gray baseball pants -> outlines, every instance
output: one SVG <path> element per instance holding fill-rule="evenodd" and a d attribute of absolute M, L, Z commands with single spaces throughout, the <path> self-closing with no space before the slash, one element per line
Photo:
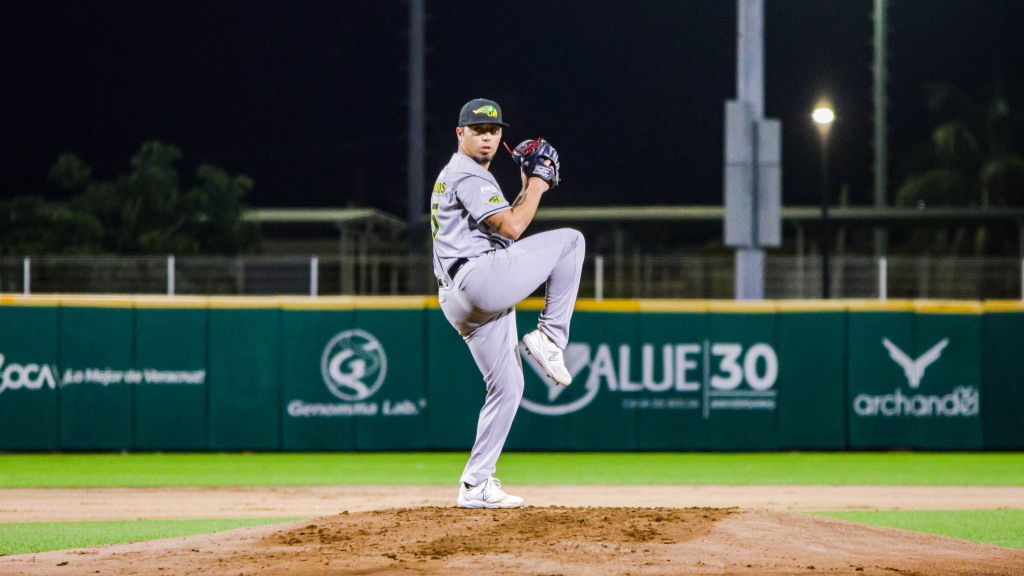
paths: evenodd
<path fill-rule="evenodd" d="M 571 229 L 559 229 L 537 234 L 516 242 L 508 248 L 491 251 L 472 259 L 438 291 L 442 312 L 467 343 L 485 382 L 487 395 L 479 416 L 476 439 L 461 478 L 462 482 L 475 486 L 492 476 L 523 395 L 524 379 L 518 349 L 519 340 L 514 307 L 546 281 L 545 305 L 537 325 L 555 344 L 564 350 L 568 343 L 570 323 L 578 292 L 585 251 L 583 234 Z"/>

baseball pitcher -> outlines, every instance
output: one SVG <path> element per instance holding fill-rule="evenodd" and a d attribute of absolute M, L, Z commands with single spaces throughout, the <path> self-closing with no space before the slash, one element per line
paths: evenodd
<path fill-rule="evenodd" d="M 493 473 L 523 395 L 524 379 L 518 352 L 519 341 L 514 306 L 546 283 L 545 305 L 536 328 L 521 339 L 527 351 L 557 384 L 568 385 L 572 381 L 563 361 L 584 258 L 585 242 L 578 230 L 561 229 L 538 234 L 519 240 L 536 215 L 542 196 L 560 182 L 560 164 L 556 150 L 542 138 L 524 141 L 511 154 L 521 169 L 522 189 L 511 205 L 488 169 L 500 146 L 504 124 L 500 105 L 487 99 L 475 99 L 463 105 L 455 132 L 459 147 L 438 177 L 431 195 L 431 230 L 433 241 L 433 265 L 442 312 L 467 343 L 488 390 L 479 418 L 475 442 L 462 476 L 457 505 L 466 508 L 521 508 L 525 500 L 505 493 Z"/>

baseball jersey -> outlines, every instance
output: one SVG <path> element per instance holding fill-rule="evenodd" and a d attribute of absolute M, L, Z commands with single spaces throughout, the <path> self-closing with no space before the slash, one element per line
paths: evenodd
<path fill-rule="evenodd" d="M 494 249 L 507 247 L 514 242 L 495 233 L 485 221 L 490 215 L 510 209 L 510 205 L 503 195 L 493 175 L 472 159 L 457 151 L 440 173 L 434 185 L 431 197 L 431 230 L 433 242 L 435 277 L 442 278 L 446 272 L 440 266 L 447 267 L 453 259 L 461 257 L 472 258 Z"/>

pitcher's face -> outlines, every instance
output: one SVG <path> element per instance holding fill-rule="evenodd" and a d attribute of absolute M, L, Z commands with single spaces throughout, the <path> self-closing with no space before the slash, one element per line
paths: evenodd
<path fill-rule="evenodd" d="M 501 142 L 502 126 L 495 124 L 478 124 L 461 127 L 457 127 L 456 132 L 459 142 L 459 151 L 473 159 L 478 163 L 487 167 L 495 155 Z"/>

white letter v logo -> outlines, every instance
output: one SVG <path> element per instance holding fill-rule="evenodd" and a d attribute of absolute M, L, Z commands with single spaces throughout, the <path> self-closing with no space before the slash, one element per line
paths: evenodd
<path fill-rule="evenodd" d="M 896 363 L 902 367 L 911 389 L 917 389 L 923 376 L 925 369 L 934 362 L 939 359 L 944 348 L 948 345 L 949 339 L 945 338 L 923 354 L 918 359 L 913 360 L 894 344 L 886 338 L 882 338 L 882 343 L 888 350 L 891 357 Z"/>

